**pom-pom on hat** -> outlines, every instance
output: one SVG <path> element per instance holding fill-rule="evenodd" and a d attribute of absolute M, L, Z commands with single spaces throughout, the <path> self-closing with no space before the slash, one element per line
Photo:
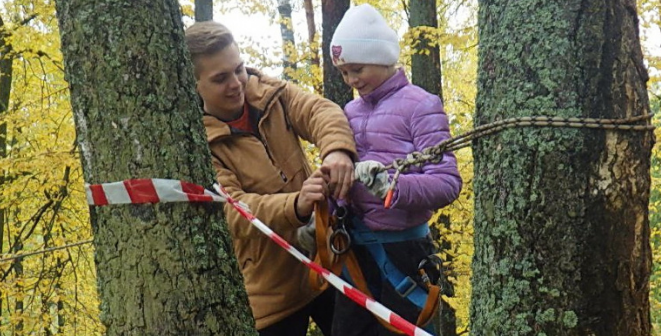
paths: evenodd
<path fill-rule="evenodd" d="M 376 9 L 366 3 L 351 8 L 347 11 L 336 29 L 330 44 L 333 65 L 338 66 L 345 64 L 356 64 L 393 65 L 397 63 L 400 52 L 398 37 L 395 31 L 389 27 L 385 20 Z"/>

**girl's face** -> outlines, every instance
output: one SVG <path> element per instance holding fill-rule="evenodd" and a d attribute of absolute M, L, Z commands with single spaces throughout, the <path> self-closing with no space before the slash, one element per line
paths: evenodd
<path fill-rule="evenodd" d="M 394 66 L 389 66 L 366 64 L 345 64 L 338 66 L 338 68 L 342 74 L 344 82 L 353 88 L 356 89 L 361 96 L 367 95 L 377 88 L 393 75 L 394 75 L 396 71 Z"/>

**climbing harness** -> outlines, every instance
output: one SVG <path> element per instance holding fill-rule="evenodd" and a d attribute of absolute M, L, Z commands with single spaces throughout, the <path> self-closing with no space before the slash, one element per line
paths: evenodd
<path fill-rule="evenodd" d="M 440 295 L 440 289 L 437 285 L 432 283 L 425 268 L 429 264 L 425 261 L 433 257 L 427 256 L 420 261 L 418 272 L 422 272 L 422 286 L 416 280 L 402 272 L 388 256 L 384 244 L 415 240 L 424 238 L 430 233 L 428 223 L 424 223 L 414 227 L 399 231 L 371 231 L 360 219 L 353 217 L 353 228 L 350 232 L 354 240 L 354 244 L 362 246 L 366 249 L 378 267 L 381 277 L 389 283 L 401 297 L 406 299 L 421 310 L 416 325 L 422 327 L 428 326 L 439 305 Z M 346 277 L 354 281 L 365 281 L 359 280 L 347 269 Z M 367 285 L 366 293 L 374 292 Z M 437 280 L 440 275 L 440 270 L 437 274 Z"/>
<path fill-rule="evenodd" d="M 406 299 L 422 310 L 416 322 L 416 327 L 423 328 L 428 325 L 439 306 L 440 294 L 440 287 L 432 283 L 427 272 L 431 264 L 427 260 L 434 257 L 428 255 L 421 261 L 418 270 L 422 280 L 421 284 L 409 276 L 400 271 L 388 257 L 383 244 L 423 238 L 429 234 L 429 228 L 427 223 L 401 231 L 373 231 L 368 228 L 357 218 L 351 215 L 346 206 L 338 206 L 336 202 L 331 200 L 336 212 L 331 215 L 327 202 L 316 202 L 315 207 L 315 219 L 317 250 L 314 260 L 338 276 L 342 276 L 371 298 L 375 298 L 374 290 L 369 287 L 351 245 L 362 245 L 369 253 L 376 264 L 383 279 L 387 280 L 401 297 Z M 328 286 L 317 273 L 310 273 L 310 284 L 314 289 L 323 290 Z M 383 326 L 392 331 L 398 333 L 402 332 L 383 321 L 379 320 Z"/>

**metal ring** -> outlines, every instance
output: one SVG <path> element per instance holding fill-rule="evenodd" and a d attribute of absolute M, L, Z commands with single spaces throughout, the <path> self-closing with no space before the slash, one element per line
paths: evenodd
<path fill-rule="evenodd" d="M 329 238 L 329 246 L 332 252 L 339 255 L 346 253 L 350 248 L 351 244 L 351 240 L 350 236 L 344 228 L 335 229 L 331 234 Z M 343 238 L 345 239 L 346 243 L 343 247 L 338 248 L 334 245 L 338 238 L 340 239 Z"/>
<path fill-rule="evenodd" d="M 344 206 L 339 206 L 341 207 L 337 207 L 335 211 L 335 215 L 338 221 L 341 221 L 345 219 L 348 213 L 348 211 L 346 207 Z"/>

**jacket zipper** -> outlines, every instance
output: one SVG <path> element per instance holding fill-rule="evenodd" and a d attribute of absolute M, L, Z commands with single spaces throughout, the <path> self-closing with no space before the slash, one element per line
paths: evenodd
<path fill-rule="evenodd" d="M 232 134 L 232 132 L 230 136 L 234 135 L 237 136 L 253 136 L 259 140 L 263 145 L 268 156 L 270 160 L 274 165 L 278 167 L 280 176 L 284 183 L 285 182 L 289 181 L 286 175 L 280 168 L 273 156 L 268 145 L 261 135 L 260 126 L 263 118 L 260 119 L 257 125 L 257 134 L 253 134 L 248 132 L 244 132 L 240 131 Z M 275 98 L 280 92 L 284 90 L 284 86 L 279 87 L 268 100 L 265 106 L 266 111 L 272 103 Z M 286 115 L 285 120 L 287 123 Z"/>
<path fill-rule="evenodd" d="M 257 128 L 257 135 L 255 135 L 257 138 L 263 145 L 265 149 L 270 160 L 278 167 L 281 179 L 285 182 L 289 181 L 286 174 L 282 171 L 277 163 L 274 158 L 266 141 L 263 137 L 261 133 L 260 126 L 263 118 L 261 118 L 258 123 Z M 265 109 L 267 112 L 270 106 L 273 102 L 276 96 L 278 96 L 280 92 L 284 90 L 284 85 L 275 91 L 273 95 L 269 98 L 265 107 Z M 286 122 L 286 116 L 285 119 Z"/>

